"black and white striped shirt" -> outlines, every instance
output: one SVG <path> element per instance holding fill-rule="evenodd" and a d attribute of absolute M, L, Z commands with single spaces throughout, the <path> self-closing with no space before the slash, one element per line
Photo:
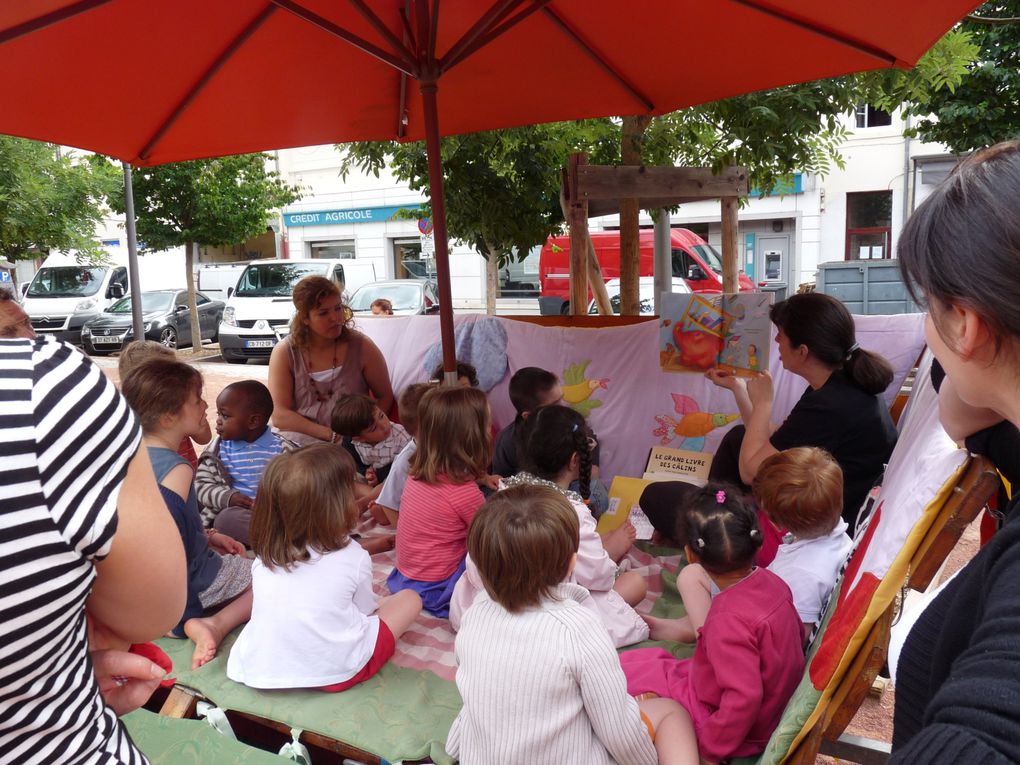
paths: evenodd
<path fill-rule="evenodd" d="M 130 460 L 141 440 L 137 422 L 119 393 L 96 366 L 69 345 L 49 339 L 0 341 L 0 763 L 146 763 L 113 712 L 103 704 L 87 650 L 85 605 L 95 578 L 94 562 L 108 554 L 117 525 L 116 500 Z"/>

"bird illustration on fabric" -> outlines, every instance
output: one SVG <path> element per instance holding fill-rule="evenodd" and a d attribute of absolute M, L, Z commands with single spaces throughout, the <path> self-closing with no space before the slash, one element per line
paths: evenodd
<path fill-rule="evenodd" d="M 672 398 L 678 419 L 668 415 L 656 415 L 655 420 L 659 426 L 653 430 L 653 435 L 659 438 L 662 445 L 668 445 L 675 439 L 679 439 L 679 448 L 695 451 L 703 451 L 706 435 L 716 428 L 724 426 L 739 418 L 739 414 L 727 414 L 702 412 L 697 402 L 689 396 L 673 393 Z"/>
<path fill-rule="evenodd" d="M 587 418 L 592 409 L 602 406 L 602 400 L 593 397 L 595 391 L 601 389 L 606 390 L 610 381 L 609 378 L 586 378 L 586 371 L 591 359 L 582 362 L 571 364 L 564 372 L 562 379 L 563 399 L 566 404 Z"/>

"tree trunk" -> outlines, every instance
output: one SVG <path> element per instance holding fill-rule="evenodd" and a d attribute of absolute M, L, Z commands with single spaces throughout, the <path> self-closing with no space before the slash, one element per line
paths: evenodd
<path fill-rule="evenodd" d="M 498 254 L 490 248 L 486 260 L 486 289 L 485 293 L 486 305 L 486 315 L 493 316 L 496 312 L 496 300 L 498 295 L 499 285 L 499 261 Z"/>
<path fill-rule="evenodd" d="M 637 199 L 621 199 L 619 215 L 620 221 L 620 282 L 621 315 L 638 315 L 640 311 L 639 287 L 640 267 L 639 219 L 640 207 Z M 623 117 L 621 133 L 621 165 L 642 165 L 641 150 L 645 132 L 652 118 L 643 116 Z"/>
<path fill-rule="evenodd" d="M 199 322 L 195 290 L 194 275 L 194 267 L 198 246 L 198 242 L 189 242 L 185 244 L 186 260 L 186 281 L 188 296 L 188 301 L 191 329 L 191 339 L 192 353 L 198 352 L 201 348 L 201 328 Z M 179 346 L 181 339 L 179 335 L 178 340 Z"/>

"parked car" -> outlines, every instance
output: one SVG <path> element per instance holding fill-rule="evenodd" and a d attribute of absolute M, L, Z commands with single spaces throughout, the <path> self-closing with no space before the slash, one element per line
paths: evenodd
<path fill-rule="evenodd" d="M 155 290 L 141 293 L 141 299 L 144 329 L 146 339 L 156 340 L 168 348 L 191 345 L 191 324 L 187 292 L 180 290 Z M 120 350 L 125 342 L 133 338 L 131 298 L 126 296 L 107 308 L 99 316 L 86 322 L 81 331 L 81 341 L 86 353 L 100 355 Z M 224 308 L 223 301 L 210 300 L 204 293 L 196 292 L 196 299 L 202 338 L 217 342 L 218 330 Z"/>
<path fill-rule="evenodd" d="M 645 316 L 654 315 L 654 277 L 639 277 L 639 289 L 640 315 Z M 611 279 L 606 281 L 606 287 L 613 313 L 618 316 L 620 312 L 620 279 Z M 690 294 L 693 292 L 684 278 L 672 277 L 672 292 L 680 294 Z M 593 299 L 589 305 L 589 314 L 593 315 L 599 312 Z"/>
<path fill-rule="evenodd" d="M 351 296 L 350 307 L 355 314 L 371 314 L 371 303 L 378 299 L 385 299 L 391 302 L 394 315 L 435 314 L 440 310 L 434 282 L 422 279 L 396 279 L 398 280 L 379 281 L 362 286 Z"/>

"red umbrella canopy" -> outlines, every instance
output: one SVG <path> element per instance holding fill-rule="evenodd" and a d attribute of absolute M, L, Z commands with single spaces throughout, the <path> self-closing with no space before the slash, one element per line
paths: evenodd
<path fill-rule="evenodd" d="M 427 129 L 416 80 L 438 82 L 438 129 L 447 134 L 593 116 L 658 113 L 755 90 L 879 67 L 912 65 L 958 18 L 978 4 L 970 0 L 837 0 L 650 0 L 631 4 L 594 0 L 345 0 L 26 0 L 0 4 L 0 132 L 92 149 L 140 165 L 336 141 L 423 138 Z"/>

